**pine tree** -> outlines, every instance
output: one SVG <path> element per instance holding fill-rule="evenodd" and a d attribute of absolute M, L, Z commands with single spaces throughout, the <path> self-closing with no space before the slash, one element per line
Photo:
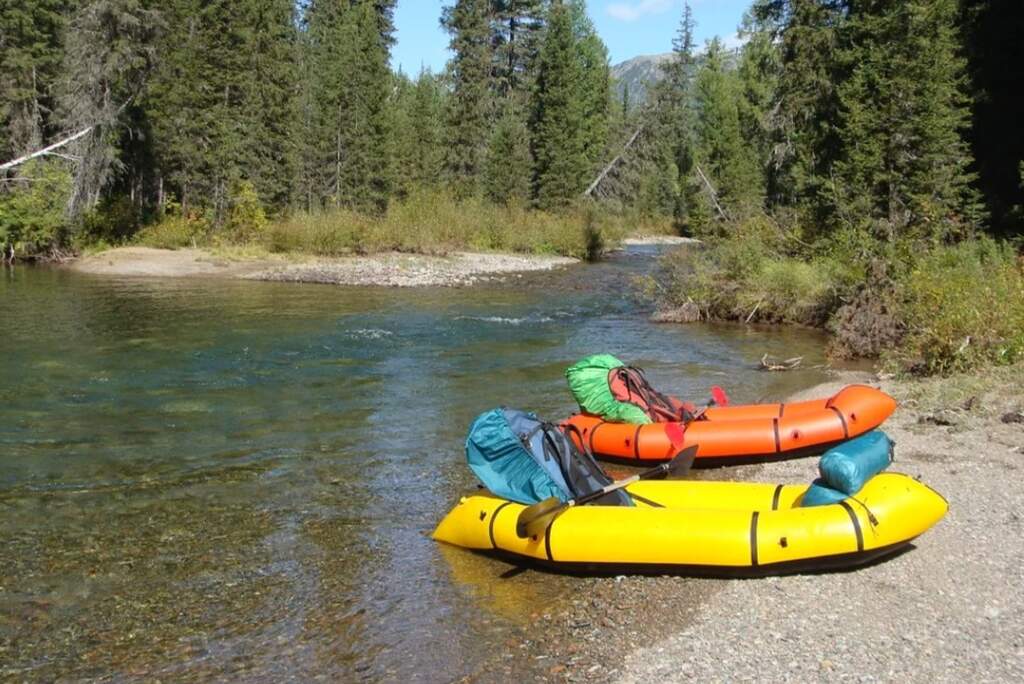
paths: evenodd
<path fill-rule="evenodd" d="M 67 132 L 76 132 L 91 126 L 93 131 L 76 146 L 80 161 L 76 166 L 74 186 L 68 205 L 69 218 L 75 219 L 98 202 L 101 192 L 109 183 L 113 174 L 121 170 L 122 165 L 118 155 L 122 124 L 128 118 L 122 114 L 139 93 L 155 59 L 155 39 L 163 24 L 161 16 L 137 0 L 92 0 L 82 4 L 72 19 L 66 49 L 64 74 L 61 90 L 62 118 Z"/>
<path fill-rule="evenodd" d="M 741 36 L 747 40 L 741 51 L 738 72 L 741 94 L 739 112 L 741 135 L 746 145 L 751 148 L 760 168 L 761 181 L 764 185 L 763 192 L 767 198 L 776 198 L 778 191 L 771 159 L 772 147 L 769 119 L 777 90 L 780 66 L 779 51 L 768 28 L 747 12 L 741 26 Z"/>
<path fill-rule="evenodd" d="M 381 31 L 389 26 L 387 11 L 394 3 L 376 3 L 371 0 L 356 0 L 344 5 L 325 0 L 308 5 L 305 19 L 310 67 L 314 73 L 313 92 L 304 98 L 312 103 L 306 155 L 313 159 L 305 164 L 317 182 L 319 196 L 325 203 L 373 212 L 384 212 L 390 196 L 392 168 L 388 105 L 393 77 L 388 67 L 388 47 L 391 39 Z"/>
<path fill-rule="evenodd" d="M 759 201 L 763 185 L 755 155 L 741 135 L 739 116 L 740 91 L 735 73 L 726 71 L 724 60 L 724 49 L 720 40 L 716 37 L 708 44 L 704 63 L 697 76 L 695 86 L 698 112 L 698 142 L 696 156 L 703 172 L 713 183 L 720 203 L 728 210 L 745 210 Z"/>
<path fill-rule="evenodd" d="M 32 0 L 27 2 L 17 1 L 4 2 L 0 7 L 0 160 L 4 161 L 38 148 L 57 129 L 57 123 L 51 115 L 55 108 L 56 85 L 62 64 L 64 34 L 67 15 L 71 4 L 71 0 Z"/>
<path fill-rule="evenodd" d="M 243 93 L 237 118 L 238 133 L 245 141 L 240 177 L 251 181 L 261 201 L 275 209 L 281 209 L 292 203 L 296 197 L 299 162 L 297 143 L 299 113 L 298 62 L 298 45 L 294 5 L 290 0 L 250 0 L 238 4 L 239 17 L 245 28 L 244 39 L 246 60 L 240 77 Z"/>
<path fill-rule="evenodd" d="M 415 174 L 417 149 L 413 127 L 413 113 L 415 93 L 415 85 L 404 73 L 400 71 L 394 75 L 394 85 L 388 107 L 389 119 L 389 129 L 393 132 L 390 138 L 390 149 L 389 154 L 392 164 L 391 175 L 393 192 L 400 197 L 407 196 L 415 187 Z"/>
<path fill-rule="evenodd" d="M 657 206 L 657 213 L 666 216 L 673 216 L 678 228 L 694 228 L 690 214 L 701 209 L 700 189 L 693 168 L 695 137 L 695 121 L 693 83 L 695 70 L 694 43 L 695 23 L 690 5 L 686 1 L 677 34 L 673 39 L 673 51 L 671 59 L 661 65 L 663 78 L 653 89 L 654 106 L 645 120 L 645 131 L 651 156 L 648 168 L 646 186 L 658 190 L 652 195 L 649 191 L 645 211 L 650 212 Z M 650 197 L 658 197 L 657 204 L 653 204 Z M 675 172 L 675 177 L 669 178 L 663 176 Z"/>
<path fill-rule="evenodd" d="M 808 208 L 815 215 L 811 225 L 824 225 L 830 211 L 824 199 L 829 189 L 831 169 L 839 153 L 839 142 L 835 134 L 838 105 L 835 85 L 843 80 L 837 53 L 849 0 L 758 0 L 753 7 L 753 15 L 767 26 L 773 26 L 773 37 L 777 38 L 781 62 L 778 88 L 770 124 L 774 149 L 772 162 L 776 180 L 773 187 L 779 192 L 774 202 Z"/>
<path fill-rule="evenodd" d="M 494 110 L 490 78 L 492 62 L 488 0 L 456 0 L 454 5 L 445 9 L 441 22 L 451 36 L 450 48 L 454 54 L 449 66 L 453 86 L 447 115 L 449 138 L 445 165 L 456 195 L 463 197 L 477 194 L 480 189 L 480 180 L 484 165 L 491 115 Z"/>
<path fill-rule="evenodd" d="M 341 166 L 343 161 L 340 134 L 344 90 L 344 74 L 341 70 L 346 58 L 343 53 L 350 49 L 351 34 L 345 21 L 347 8 L 332 0 L 314 0 L 306 6 L 303 17 L 303 56 L 306 79 L 303 84 L 302 104 L 304 113 L 303 118 L 302 152 L 304 172 L 307 184 L 307 207 L 312 208 L 337 203 L 340 191 Z"/>
<path fill-rule="evenodd" d="M 585 119 L 582 89 L 582 68 L 573 33 L 572 18 L 568 7 L 562 2 L 556 0 L 551 7 L 545 39 L 540 53 L 532 102 L 530 125 L 532 137 L 531 144 L 534 161 L 533 181 L 534 197 L 538 207 L 549 209 L 567 205 L 583 191 L 588 164 L 583 135 L 583 127 Z"/>
<path fill-rule="evenodd" d="M 589 165 L 588 172 L 597 172 L 608 158 L 609 142 L 609 124 L 611 105 L 611 79 L 607 48 L 598 35 L 586 11 L 585 0 L 571 0 L 573 31 L 581 66 L 581 87 L 583 110 L 583 132 L 584 152 Z"/>
<path fill-rule="evenodd" d="M 843 153 L 836 165 L 839 216 L 856 222 L 859 217 L 873 217 L 883 229 L 880 236 L 890 240 L 909 231 L 937 240 L 967 233 L 977 225 L 980 214 L 977 197 L 971 186 L 974 176 L 969 170 L 973 160 L 962 134 L 969 120 L 969 101 L 965 94 L 965 72 L 956 25 L 957 0 L 911 0 L 896 4 L 877 0 L 858 3 L 851 14 L 842 56 L 850 76 L 837 88 L 840 111 L 838 127 Z"/>
<path fill-rule="evenodd" d="M 493 58 L 493 89 L 498 98 L 515 100 L 514 106 L 521 106 L 528 100 L 531 87 L 535 61 L 539 50 L 544 26 L 545 0 L 490 0 L 491 41 Z"/>
<path fill-rule="evenodd" d="M 416 157 L 413 167 L 413 180 L 419 186 L 434 186 L 440 182 L 444 161 L 444 128 L 445 92 L 440 78 L 425 70 L 420 73 L 416 82 L 413 95 L 411 122 Z"/>
<path fill-rule="evenodd" d="M 388 148 L 387 103 L 392 78 L 388 63 L 388 49 L 379 32 L 381 21 L 374 4 L 368 0 L 353 5 L 343 17 L 342 35 L 349 37 L 340 62 L 342 83 L 341 114 L 337 136 L 340 158 L 338 189 L 338 200 L 342 205 L 380 213 L 386 209 L 390 193 L 390 162 L 386 153 Z"/>
<path fill-rule="evenodd" d="M 497 123 L 490 141 L 483 183 L 485 196 L 493 202 L 504 204 L 528 200 L 530 192 L 530 173 L 531 161 L 528 140 L 529 136 L 526 124 L 511 106 Z"/>
<path fill-rule="evenodd" d="M 184 212 L 194 208 L 213 208 L 220 216 L 226 207 L 227 178 L 238 155 L 232 151 L 241 141 L 230 139 L 228 125 L 232 103 L 237 101 L 237 93 L 228 79 L 238 75 L 239 70 L 231 67 L 242 46 L 232 24 L 230 2 L 203 3 L 198 0 L 169 0 L 162 8 L 167 29 L 158 44 L 159 59 L 157 68 L 147 81 L 143 108 L 152 125 L 157 168 L 160 202 L 165 195 L 177 196 Z"/>
<path fill-rule="evenodd" d="M 677 160 L 685 154 L 684 148 L 692 144 L 693 129 L 692 114 L 692 83 L 695 71 L 695 45 L 694 32 L 696 25 L 689 2 L 685 2 L 677 33 L 672 42 L 673 49 L 671 58 L 661 65 L 663 77 L 655 91 L 657 106 L 663 110 L 667 125 L 671 128 L 668 132 L 675 141 Z"/>
<path fill-rule="evenodd" d="M 443 144 L 443 94 L 438 79 L 427 70 L 422 70 L 416 82 L 410 81 L 403 73 L 396 74 L 394 92 L 390 103 L 394 174 L 394 189 L 396 193 L 406 195 L 416 190 L 438 185 L 443 168 L 444 153 Z"/>
<path fill-rule="evenodd" d="M 1024 3 L 1007 0 L 996 2 L 989 0 L 962 0 L 962 23 L 964 30 L 973 101 L 972 126 L 968 133 L 979 176 L 978 185 L 983 190 L 991 216 L 991 224 L 994 231 L 1006 235 L 1024 235 L 1024 191 L 1019 170 L 1024 154 L 1024 136 L 1020 135 L 1020 122 L 1024 120 L 1024 98 L 1021 93 L 1019 68 L 1009 66 L 1024 64 Z"/>

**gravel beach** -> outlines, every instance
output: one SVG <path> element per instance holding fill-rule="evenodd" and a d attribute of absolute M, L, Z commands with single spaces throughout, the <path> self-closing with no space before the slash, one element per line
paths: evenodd
<path fill-rule="evenodd" d="M 226 257 L 200 249 L 165 250 L 141 247 L 125 247 L 108 250 L 76 260 L 67 267 L 80 272 L 112 276 L 139 277 L 214 277 L 345 285 L 371 285 L 397 287 L 436 286 L 462 286 L 511 273 L 544 270 L 579 263 L 576 259 L 561 256 L 463 252 L 456 252 L 446 256 L 434 256 L 393 253 L 335 258 L 323 258 L 298 261 L 283 257 Z"/>
<path fill-rule="evenodd" d="M 544 270 L 579 263 L 576 259 L 558 256 L 457 252 L 445 257 L 389 253 L 371 256 L 324 260 L 278 266 L 244 276 L 251 279 L 275 281 L 317 283 L 347 285 L 378 285 L 398 287 L 433 286 L 456 286 L 469 285 L 482 280 L 509 273 Z"/>

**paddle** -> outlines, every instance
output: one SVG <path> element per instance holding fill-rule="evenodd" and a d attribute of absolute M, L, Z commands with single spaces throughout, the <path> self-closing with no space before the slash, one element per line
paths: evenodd
<path fill-rule="evenodd" d="M 716 385 L 711 387 L 710 391 L 714 404 L 721 407 L 728 406 L 729 400 L 725 392 L 721 387 Z"/>
<path fill-rule="evenodd" d="M 554 519 L 565 510 L 571 507 L 585 504 L 598 499 L 611 492 L 627 486 L 637 481 L 664 475 L 680 476 L 688 472 L 692 465 L 697 452 L 697 444 L 681 451 L 670 461 L 627 478 L 610 483 L 597 491 L 563 503 L 556 497 L 551 497 L 524 509 L 518 516 L 516 527 L 516 535 L 522 539 L 538 535 L 543 532 Z"/>

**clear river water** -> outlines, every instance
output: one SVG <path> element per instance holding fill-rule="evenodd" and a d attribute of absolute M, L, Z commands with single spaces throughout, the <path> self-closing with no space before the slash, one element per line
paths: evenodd
<path fill-rule="evenodd" d="M 0 679 L 44 681 L 88 678 L 166 680 L 248 679 L 446 681 L 472 674 L 526 623 L 538 605 L 556 605 L 573 597 L 574 578 L 535 571 L 510 576 L 508 564 L 434 543 L 428 535 L 447 509 L 475 485 L 461 449 L 466 429 L 475 415 L 498 404 L 526 408 L 556 420 L 575 408 L 562 376 L 565 367 L 587 353 L 610 352 L 639 365 L 663 388 L 700 401 L 711 384 L 723 385 L 737 402 L 776 398 L 822 379 L 820 369 L 768 374 L 755 369 L 761 355 L 804 356 L 807 368 L 823 362 L 823 338 L 811 331 L 704 325 L 654 325 L 629 294 L 632 277 L 652 269 L 654 248 L 632 248 L 598 264 L 514 277 L 466 288 L 384 289 L 197 279 L 116 279 L 27 266 L 0 271 L 0 517 Z"/>

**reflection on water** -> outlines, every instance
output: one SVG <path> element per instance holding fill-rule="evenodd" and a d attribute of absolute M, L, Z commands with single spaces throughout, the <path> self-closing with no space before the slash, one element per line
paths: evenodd
<path fill-rule="evenodd" d="M 195 679 L 208 677 L 444 680 L 475 671 L 536 609 L 571 597 L 574 579 L 551 574 L 510 572 L 508 564 L 433 544 L 427 534 L 459 496 L 475 486 L 461 454 L 465 429 L 476 414 L 501 403 L 560 418 L 574 408 L 561 373 L 583 354 L 606 350 L 641 365 L 663 387 L 700 400 L 710 384 L 721 384 L 739 402 L 780 395 L 820 379 L 816 370 L 770 375 L 753 370 L 761 355 L 805 355 L 809 366 L 821 361 L 821 339 L 809 332 L 754 330 L 738 326 L 655 326 L 622 294 L 631 276 L 650 267 L 649 252 L 632 251 L 609 262 L 464 289 L 389 290 L 207 280 L 107 279 L 28 267 L 4 271 L 0 285 L 1 353 L 5 366 L 0 393 L 0 676 L 39 680 L 96 676 Z"/>

